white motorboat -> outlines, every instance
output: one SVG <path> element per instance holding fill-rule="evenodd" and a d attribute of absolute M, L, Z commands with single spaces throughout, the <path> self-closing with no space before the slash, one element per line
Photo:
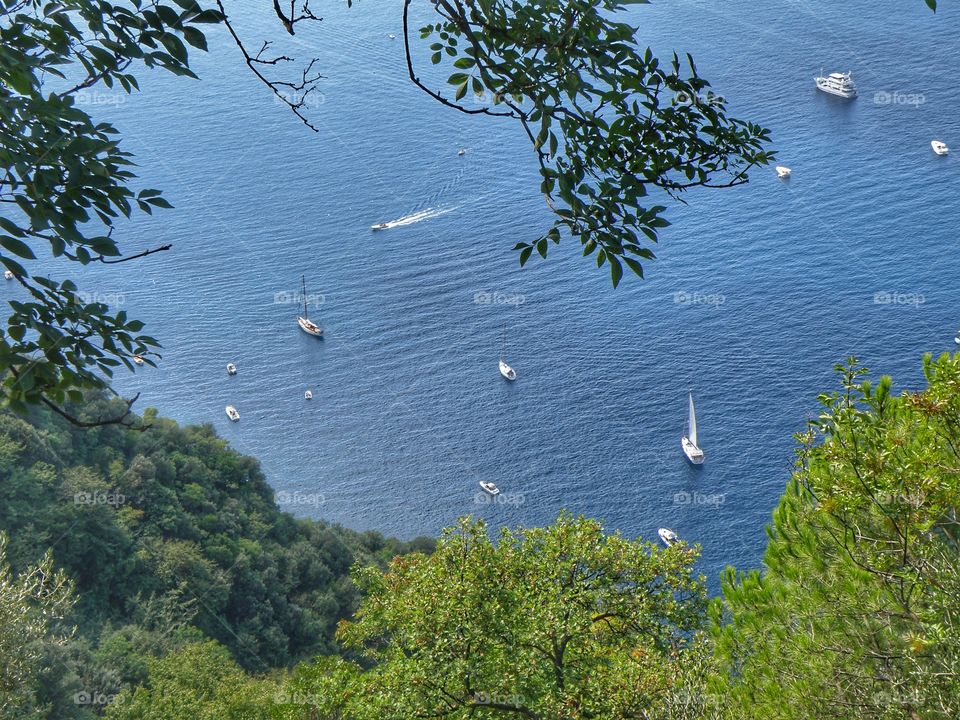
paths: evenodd
<path fill-rule="evenodd" d="M 692 397 L 692 393 L 688 393 L 689 403 L 689 408 L 687 434 L 683 436 L 681 441 L 683 452 L 691 463 L 697 465 L 703 464 L 705 457 L 704 452 L 698 447 L 697 428 L 694 403 Z"/>
<path fill-rule="evenodd" d="M 240 420 L 240 415 L 236 408 L 231 405 L 226 405 L 225 411 L 228 417 L 231 421 L 236 422 Z"/>
<path fill-rule="evenodd" d="M 306 333 L 314 337 L 322 338 L 323 334 L 323 328 L 313 322 L 308 318 L 307 305 L 307 298 L 305 288 L 305 276 L 302 276 L 302 288 L 303 310 L 303 314 L 297 317 L 297 321 L 301 329 Z"/>
<path fill-rule="evenodd" d="M 776 166 L 775 170 L 776 170 L 778 177 L 782 179 L 788 178 L 792 172 L 791 168 L 783 166 Z"/>
<path fill-rule="evenodd" d="M 960 345 L 960 332 L 959 330 L 957 334 L 955 337 L 955 343 L 958 345 Z"/>
<path fill-rule="evenodd" d="M 480 481 L 479 484 L 482 489 L 486 492 L 492 496 L 496 496 L 500 494 L 500 490 L 494 482 L 490 481 Z"/>
<path fill-rule="evenodd" d="M 395 40 L 397 36 L 395 35 L 397 34 L 390 33 L 389 35 L 388 33 L 388 38 L 391 40 Z"/>
<path fill-rule="evenodd" d="M 464 156 L 466 153 L 466 149 L 464 148 L 460 148 L 458 152 L 458 156 Z"/>
<path fill-rule="evenodd" d="M 499 370 L 502 376 L 506 379 L 512 381 L 516 380 L 517 376 L 516 371 L 501 358 L 499 362 Z"/>
<path fill-rule="evenodd" d="M 389 224 L 384 222 L 372 225 L 371 228 L 374 231 L 379 231 L 384 230 L 389 228 Z"/>
<path fill-rule="evenodd" d="M 12 280 L 14 277 L 14 273 L 8 269 L 4 271 L 4 276 L 5 280 Z"/>
<path fill-rule="evenodd" d="M 237 374 L 237 367 L 233 362 L 226 364 L 226 370 L 228 374 L 232 376 Z"/>
<path fill-rule="evenodd" d="M 307 389 L 304 393 L 304 399 L 309 400 L 313 398 L 313 394 L 311 390 Z"/>
<path fill-rule="evenodd" d="M 658 535 L 667 547 L 671 546 L 680 540 L 678 535 L 672 530 L 668 528 L 658 528 Z"/>
<path fill-rule="evenodd" d="M 138 355 L 134 355 L 133 358 L 133 362 L 139 366 L 141 366 L 144 364 L 144 360 L 142 356 Z"/>
<path fill-rule="evenodd" d="M 828 75 L 824 75 L 821 69 L 821 75 L 815 78 L 817 88 L 823 92 L 844 98 L 851 99 L 857 97 L 857 89 L 852 79 L 850 72 L 842 73 L 835 72 Z"/>
<path fill-rule="evenodd" d="M 931 140 L 931 146 L 934 152 L 939 155 L 946 155 L 949 153 L 949 149 L 947 145 L 943 142 L 939 140 Z"/>

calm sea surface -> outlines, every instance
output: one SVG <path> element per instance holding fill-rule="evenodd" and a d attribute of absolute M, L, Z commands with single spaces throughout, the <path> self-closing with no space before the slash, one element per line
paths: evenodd
<path fill-rule="evenodd" d="M 815 394 L 835 385 L 831 367 L 852 352 L 905 388 L 919 385 L 921 353 L 950 351 L 959 322 L 960 157 L 935 157 L 928 143 L 938 137 L 960 150 L 960 13 L 948 3 L 934 17 L 920 0 L 891 4 L 818 0 L 711 3 L 675 0 L 631 11 L 642 41 L 658 52 L 690 51 L 734 114 L 771 127 L 780 162 L 795 170 L 786 183 L 764 168 L 745 187 L 691 193 L 689 206 L 675 205 L 646 281 L 627 278 L 616 292 L 570 241 L 521 270 L 511 246 L 549 227 L 533 159 L 521 130 L 508 121 L 463 116 L 430 100 L 404 79 L 399 2 L 327 6 L 322 26 L 276 47 L 289 54 L 320 57 L 322 101 L 309 111 L 320 132 L 306 130 L 249 75 L 225 33 L 214 30 L 211 55 L 196 58 L 200 82 L 143 74 L 141 96 L 98 94 L 86 98 L 100 116 L 116 124 L 139 164 L 143 187 L 161 187 L 177 209 L 132 221 L 121 234 L 129 252 L 171 241 L 174 250 L 134 263 L 78 273 L 80 289 L 122 305 L 165 344 L 161 366 L 118 379 L 117 388 L 183 423 L 212 423 L 236 449 L 258 457 L 285 510 L 406 537 L 434 533 L 470 512 L 497 524 L 547 524 L 563 508 L 601 518 L 612 528 L 653 539 L 660 525 L 704 546 L 703 571 L 713 578 L 724 565 L 756 566 L 764 545 L 763 528 L 790 474 L 794 434 L 816 410 Z M 327 338 L 319 343 L 297 330 L 291 296 L 303 273 Z M 689 388 L 695 395 L 706 466 L 694 470 L 679 450 Z M 850 103 L 815 92 L 812 77 L 821 69 L 852 71 L 862 94 Z M 237 12 L 250 44 L 283 33 L 268 16 Z M 477 504 L 480 479 L 498 482 L 508 504 Z M 507 358 L 520 374 L 514 385 L 500 379 L 496 363 L 505 337 Z M 368 226 L 417 214 L 423 219 L 377 234 Z M 222 410 L 230 402 L 243 417 L 231 425 Z M 233 360 L 240 374 L 228 379 L 223 367 Z"/>

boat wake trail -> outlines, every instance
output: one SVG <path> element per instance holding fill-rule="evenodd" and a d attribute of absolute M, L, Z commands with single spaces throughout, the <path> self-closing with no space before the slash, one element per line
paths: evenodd
<path fill-rule="evenodd" d="M 456 206 L 446 208 L 435 208 L 427 209 L 410 214 L 395 220 L 383 223 L 376 227 L 379 229 L 387 229 L 405 226 L 413 224 L 440 216 L 456 210 Z"/>

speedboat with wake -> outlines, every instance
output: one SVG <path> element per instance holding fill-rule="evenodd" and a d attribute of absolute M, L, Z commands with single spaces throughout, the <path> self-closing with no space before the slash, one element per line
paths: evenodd
<path fill-rule="evenodd" d="M 388 223 L 382 222 L 384 223 L 378 223 L 371 226 L 371 230 L 375 231 L 379 231 L 387 229 L 390 227 Z"/>

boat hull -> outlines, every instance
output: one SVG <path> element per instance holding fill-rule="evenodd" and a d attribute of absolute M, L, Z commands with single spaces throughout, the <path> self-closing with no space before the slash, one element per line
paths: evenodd
<path fill-rule="evenodd" d="M 499 366 L 499 371 L 504 378 L 509 381 L 515 381 L 517 377 L 515 370 L 503 361 L 500 361 Z"/>
<path fill-rule="evenodd" d="M 705 457 L 703 451 L 691 442 L 687 437 L 683 437 L 681 443 L 684 454 L 690 463 L 696 465 L 700 465 L 704 463 Z"/>
<path fill-rule="evenodd" d="M 300 316 L 297 318 L 299 327 L 307 334 L 314 337 L 323 338 L 323 329 L 311 322 L 309 319 Z"/>

